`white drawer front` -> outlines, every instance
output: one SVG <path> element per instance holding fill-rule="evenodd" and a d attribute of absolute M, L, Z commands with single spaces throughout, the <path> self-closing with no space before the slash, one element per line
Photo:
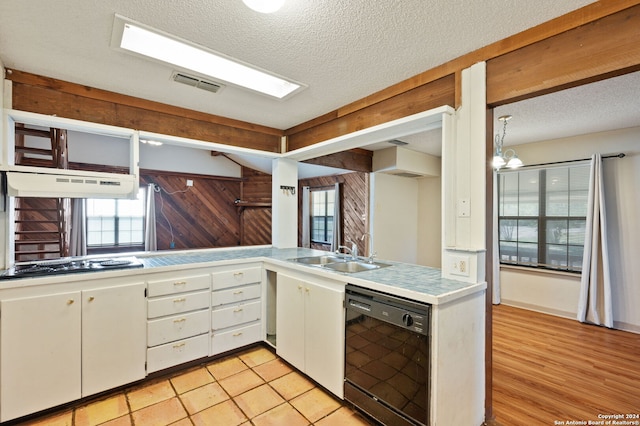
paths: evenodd
<path fill-rule="evenodd" d="M 217 354 L 244 346 L 261 340 L 261 323 L 256 323 L 251 325 L 217 333 L 213 333 L 211 339 L 211 355 Z"/>
<path fill-rule="evenodd" d="M 261 284 L 258 283 L 247 286 L 237 287 L 225 290 L 214 291 L 212 294 L 212 306 L 217 306 L 226 304 L 237 303 L 251 299 L 256 299 L 261 297 Z"/>
<path fill-rule="evenodd" d="M 155 346 L 169 342 L 175 341 L 209 332 L 209 327 L 210 313 L 208 309 L 207 310 L 192 312 L 174 316 L 151 320 L 148 321 L 147 332 L 147 338 L 148 346 Z"/>
<path fill-rule="evenodd" d="M 210 288 L 211 279 L 209 274 L 201 274 L 203 275 L 184 276 L 171 279 L 152 280 L 147 282 L 148 286 L 148 293 L 149 297 L 154 297 L 164 295 L 208 289 Z"/>
<path fill-rule="evenodd" d="M 258 320 L 261 316 L 261 301 L 258 301 L 230 306 L 225 308 L 215 309 L 212 312 L 212 330 L 218 330 Z"/>
<path fill-rule="evenodd" d="M 212 286 L 213 290 L 217 290 L 237 286 L 254 283 L 261 282 L 262 278 L 262 267 L 248 267 L 248 268 L 212 273 Z"/>
<path fill-rule="evenodd" d="M 207 308 L 210 306 L 210 292 L 207 290 L 199 292 L 184 294 L 177 294 L 170 296 L 148 300 L 148 318 L 153 318 L 187 312 Z"/>
<path fill-rule="evenodd" d="M 147 373 L 157 371 L 207 356 L 209 351 L 209 334 L 202 335 L 154 347 L 147 350 Z"/>

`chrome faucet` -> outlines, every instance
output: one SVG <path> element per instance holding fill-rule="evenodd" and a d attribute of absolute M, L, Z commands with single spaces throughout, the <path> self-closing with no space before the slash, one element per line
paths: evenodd
<path fill-rule="evenodd" d="M 372 236 L 371 234 L 367 232 L 368 233 L 364 233 L 360 239 L 362 241 L 364 241 L 367 236 L 369 237 L 369 250 L 368 263 L 373 263 L 373 260 L 376 255 L 376 254 L 373 250 L 373 243 Z"/>
<path fill-rule="evenodd" d="M 357 244 L 351 241 L 347 241 L 352 244 L 351 249 L 350 247 L 339 245 L 336 251 L 336 254 L 340 254 L 341 249 L 345 251 L 346 253 L 350 255 L 352 260 L 357 260 L 358 256 L 358 249 Z"/>

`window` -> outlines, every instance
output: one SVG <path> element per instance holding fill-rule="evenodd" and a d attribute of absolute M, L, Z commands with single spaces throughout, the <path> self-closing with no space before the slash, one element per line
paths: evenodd
<path fill-rule="evenodd" d="M 581 272 L 584 246 L 590 165 L 502 172 L 498 176 L 499 255 L 501 263 L 577 272 Z"/>
<path fill-rule="evenodd" d="M 87 199 L 87 247 L 115 247 L 138 246 L 144 244 L 145 197 L 145 191 L 142 187 L 139 192 L 136 200 L 122 199 Z"/>
<path fill-rule="evenodd" d="M 329 190 L 319 190 L 311 192 L 311 201 L 312 207 L 311 212 L 311 240 L 316 243 L 332 244 L 333 231 L 333 221 L 335 189 Z"/>

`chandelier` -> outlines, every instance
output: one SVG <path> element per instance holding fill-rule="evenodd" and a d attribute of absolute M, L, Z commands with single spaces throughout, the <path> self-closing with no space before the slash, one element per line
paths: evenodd
<path fill-rule="evenodd" d="M 510 115 L 503 115 L 497 119 L 503 123 L 502 135 L 496 134 L 494 139 L 495 153 L 492 162 L 492 167 L 497 170 L 505 166 L 512 169 L 523 166 L 523 162 L 518 157 L 513 149 L 508 149 L 503 152 L 503 145 L 506 132 L 507 123 L 513 117 Z"/>

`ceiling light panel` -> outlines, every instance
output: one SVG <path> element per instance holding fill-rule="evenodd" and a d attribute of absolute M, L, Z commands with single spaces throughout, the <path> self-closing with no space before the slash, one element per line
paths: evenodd
<path fill-rule="evenodd" d="M 128 19 L 116 14 L 112 38 L 112 46 L 121 49 L 149 58 L 183 68 L 234 85 L 245 88 L 280 99 L 284 99 L 305 88 L 303 84 L 263 70 L 220 53 L 213 51 Z"/>

